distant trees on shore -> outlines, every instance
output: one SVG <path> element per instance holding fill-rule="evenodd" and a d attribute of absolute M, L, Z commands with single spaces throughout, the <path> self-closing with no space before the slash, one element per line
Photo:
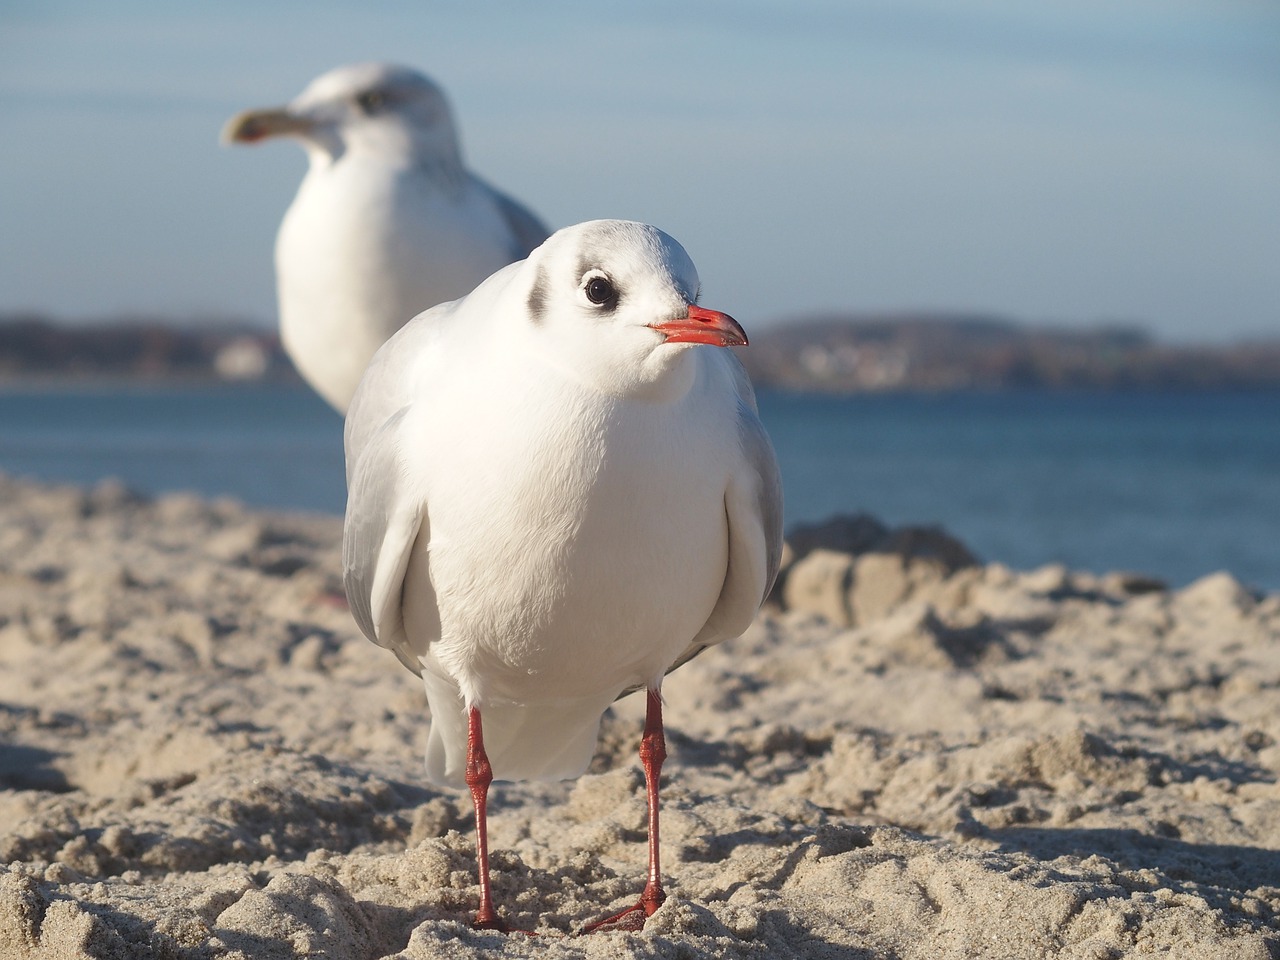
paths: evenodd
<path fill-rule="evenodd" d="M 1137 389 L 1280 389 L 1280 338 L 1219 346 L 1166 344 L 1155 340 L 1139 328 L 1116 326 L 1080 330 L 1047 328 L 982 317 L 906 315 L 884 316 L 847 315 L 808 319 L 750 330 L 751 346 L 738 353 L 759 386 L 841 393 L 877 391 L 1044 388 Z M 34 314 L 0 314 L 0 382 L 27 379 L 119 378 L 132 380 L 197 379 L 297 379 L 274 331 L 247 322 L 221 321 L 174 323 L 138 317 L 75 326 Z"/>

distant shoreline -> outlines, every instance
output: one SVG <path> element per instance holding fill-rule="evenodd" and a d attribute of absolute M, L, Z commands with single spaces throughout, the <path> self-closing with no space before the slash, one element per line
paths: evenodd
<path fill-rule="evenodd" d="M 865 398 L 880 396 L 921 397 L 1034 395 L 1171 395 L 1267 395 L 1280 393 L 1280 382 L 1259 384 L 1163 385 L 1064 385 L 1048 384 L 936 387 L 910 386 L 874 390 L 868 389 L 839 390 L 813 386 L 780 385 L 757 379 L 754 383 L 756 390 L 778 395 Z M 147 392 L 190 389 L 229 390 L 246 383 L 278 386 L 303 392 L 311 389 L 299 376 L 286 374 L 248 381 L 222 378 L 212 374 L 133 376 L 121 374 L 43 374 L 0 376 L 0 394 L 37 393 Z"/>
<path fill-rule="evenodd" d="M 846 394 L 927 392 L 934 393 L 1029 389 L 1125 391 L 1280 391 L 1280 338 L 1215 346 L 1163 344 L 1139 328 L 1116 326 L 1077 330 L 1034 327 L 984 316 L 908 315 L 835 315 L 764 326 L 738 355 L 759 387 L 807 393 Z M 243 323 L 211 323 L 202 327 L 176 326 L 153 320 L 129 320 L 97 325 L 67 325 L 41 316 L 0 314 L 0 390 L 12 384 L 148 384 L 171 385 L 232 382 L 301 382 L 274 332 Z"/>

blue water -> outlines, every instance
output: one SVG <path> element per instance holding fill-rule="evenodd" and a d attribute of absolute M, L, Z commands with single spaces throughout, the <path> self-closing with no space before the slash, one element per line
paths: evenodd
<path fill-rule="evenodd" d="M 1053 560 L 1089 570 L 1131 569 L 1159 576 L 1178 586 L 1213 570 L 1229 569 L 1248 584 L 1274 591 L 1280 584 L 1280 394 L 1095 394 L 1025 393 L 827 397 L 762 392 L 759 406 L 778 450 L 784 478 L 788 525 L 843 512 L 868 511 L 891 523 L 941 523 L 984 558 L 1027 569 Z M 341 513 L 344 498 L 340 418 L 304 387 L 235 385 L 199 387 L 27 388 L 0 390 L 0 469 L 11 474 L 88 484 L 110 475 L 141 491 L 191 490 L 208 495 L 232 495 L 254 505 Z"/>

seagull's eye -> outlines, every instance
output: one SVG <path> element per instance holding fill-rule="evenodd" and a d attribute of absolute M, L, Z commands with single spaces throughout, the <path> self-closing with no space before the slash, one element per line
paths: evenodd
<path fill-rule="evenodd" d="M 355 101 L 365 115 L 371 115 L 380 111 L 386 106 L 387 96 L 380 91 L 375 90 L 364 92 L 356 96 Z"/>
<path fill-rule="evenodd" d="M 604 305 L 617 301 L 617 293 L 615 287 L 606 277 L 594 276 L 587 280 L 584 290 L 589 301 L 598 305 Z"/>

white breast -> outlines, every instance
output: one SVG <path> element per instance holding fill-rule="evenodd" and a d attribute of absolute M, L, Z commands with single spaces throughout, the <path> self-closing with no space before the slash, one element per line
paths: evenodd
<path fill-rule="evenodd" d="M 653 404 L 607 398 L 557 382 L 538 383 L 535 376 L 519 387 L 520 409 L 494 403 L 478 391 L 450 391 L 457 419 L 432 418 L 421 445 L 431 532 L 411 561 L 404 598 L 408 631 L 432 629 L 435 612 L 415 609 L 412 580 L 429 574 L 437 602 L 441 640 L 432 649 L 441 665 L 482 701 L 496 696 L 527 701 L 607 694 L 657 679 L 707 621 L 725 578 L 728 535 L 723 499 L 729 437 L 720 436 L 729 418 L 710 397 L 692 393 L 676 404 Z M 447 451 L 447 462 L 432 468 L 433 453 Z"/>

